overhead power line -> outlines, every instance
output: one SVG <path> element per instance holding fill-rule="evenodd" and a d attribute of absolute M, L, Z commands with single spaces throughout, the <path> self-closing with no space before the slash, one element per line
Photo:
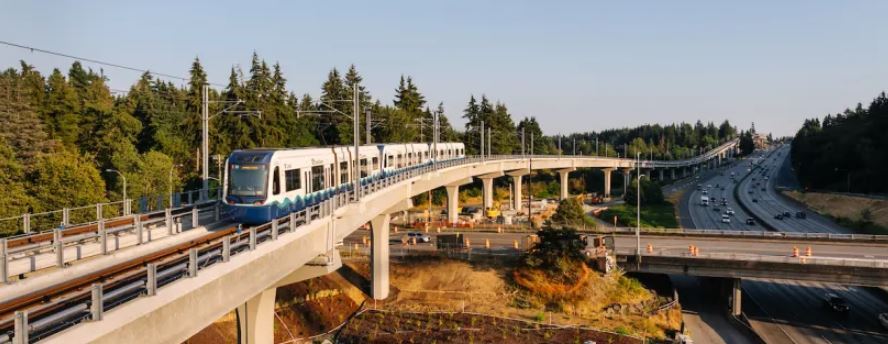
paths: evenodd
<path fill-rule="evenodd" d="M 0 44 L 28 50 L 32 52 L 37 52 L 76 60 L 83 61 L 115 68 L 132 71 L 143 73 L 149 73 L 153 75 L 174 79 L 185 81 L 190 81 L 190 78 L 170 74 L 150 71 L 151 70 L 122 65 L 115 63 L 107 62 L 95 59 L 76 56 L 69 54 L 19 44 L 0 40 Z M 209 84 L 220 87 L 228 87 L 225 85 L 212 83 Z"/>

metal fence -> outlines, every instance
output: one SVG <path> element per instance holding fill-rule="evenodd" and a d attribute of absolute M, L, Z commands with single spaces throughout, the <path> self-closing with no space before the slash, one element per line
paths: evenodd
<path fill-rule="evenodd" d="M 78 225 L 93 223 L 118 217 L 144 213 L 161 210 L 168 208 L 177 208 L 187 205 L 219 200 L 221 196 L 221 189 L 213 188 L 180 192 L 155 196 L 144 196 L 137 199 L 130 199 L 123 201 L 107 202 L 84 206 L 71 207 L 62 209 L 35 213 L 27 213 L 17 216 L 0 219 L 0 237 L 22 234 L 27 234 Z"/>

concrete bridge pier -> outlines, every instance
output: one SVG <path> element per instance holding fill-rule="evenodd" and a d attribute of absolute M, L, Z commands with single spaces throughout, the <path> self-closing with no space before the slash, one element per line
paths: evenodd
<path fill-rule="evenodd" d="M 458 218 L 458 205 L 459 201 L 458 197 L 459 193 L 459 185 L 450 185 L 445 187 L 447 194 L 447 208 L 448 222 L 453 223 L 457 222 Z"/>
<path fill-rule="evenodd" d="M 371 241 L 371 292 L 373 299 L 380 300 L 387 299 L 389 292 L 389 241 L 390 221 L 391 217 L 389 213 L 385 213 L 374 217 L 371 221 L 372 236 Z"/>
<path fill-rule="evenodd" d="M 632 168 L 624 168 L 623 171 L 623 195 L 625 195 L 629 187 L 631 179 L 632 172 Z"/>
<path fill-rule="evenodd" d="M 660 181 L 664 181 L 665 179 L 665 170 L 661 168 L 660 170 L 659 168 L 659 176 L 658 180 Z"/>
<path fill-rule="evenodd" d="M 602 171 L 604 175 L 604 197 L 606 198 L 611 198 L 611 194 L 612 172 L 616 169 L 612 168 L 603 168 Z"/>
<path fill-rule="evenodd" d="M 486 213 L 486 210 L 493 206 L 493 178 L 480 178 L 482 182 L 483 205 L 484 213 Z"/>
<path fill-rule="evenodd" d="M 493 180 L 504 175 L 502 171 L 498 172 L 479 176 L 478 177 L 482 182 L 482 191 L 483 195 L 482 200 L 483 204 L 484 214 L 487 214 L 486 210 L 493 207 L 494 194 L 493 189 Z"/>
<path fill-rule="evenodd" d="M 735 316 L 740 316 L 742 313 L 742 298 L 741 279 L 739 278 L 732 279 L 731 303 L 731 314 Z"/>
<path fill-rule="evenodd" d="M 569 173 L 576 170 L 576 168 L 566 168 L 564 169 L 557 170 L 559 174 L 560 180 L 560 199 L 563 200 L 568 198 L 569 196 L 568 188 L 569 184 Z"/>
<path fill-rule="evenodd" d="M 276 289 L 281 286 L 299 282 L 331 273 L 343 265 L 338 251 L 334 249 L 326 254 L 317 257 L 275 284 L 249 299 L 244 303 L 236 308 L 236 313 L 238 324 L 238 342 L 242 344 L 271 344 L 274 340 L 274 313 L 276 294 Z"/>
<path fill-rule="evenodd" d="M 522 194 L 522 180 L 523 176 L 529 174 L 529 169 L 522 169 L 520 170 L 510 171 L 506 173 L 508 175 L 512 177 L 513 181 L 512 185 L 513 191 L 512 206 L 515 211 L 521 212 L 522 208 L 523 201 Z"/>
<path fill-rule="evenodd" d="M 276 291 L 274 287 L 263 291 L 248 300 L 236 309 L 238 325 L 238 342 L 241 344 L 271 344 L 274 340 L 273 330 L 275 301 Z"/>
<path fill-rule="evenodd" d="M 671 176 L 671 180 L 676 180 L 676 170 L 677 169 L 673 168 L 671 170 L 670 168 Z"/>

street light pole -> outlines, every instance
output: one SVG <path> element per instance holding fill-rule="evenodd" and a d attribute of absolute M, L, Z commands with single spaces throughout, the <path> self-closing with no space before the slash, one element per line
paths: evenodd
<path fill-rule="evenodd" d="M 641 178 L 640 169 L 640 152 L 636 152 L 637 180 L 637 215 L 636 238 L 636 243 L 637 245 L 636 254 L 639 258 L 641 254 L 640 237 L 640 197 L 641 193 L 640 188 L 640 182 Z"/>
<path fill-rule="evenodd" d="M 202 137 L 201 151 L 202 167 L 202 189 L 207 190 L 209 189 L 209 161 L 208 138 L 209 108 L 209 97 L 208 95 L 209 85 L 205 84 L 202 87 Z"/>
<path fill-rule="evenodd" d="M 521 155 L 524 156 L 525 156 L 525 127 L 522 127 L 521 140 Z"/>
<path fill-rule="evenodd" d="M 372 115 L 370 109 L 366 109 L 365 111 L 366 117 L 365 115 L 366 125 L 366 144 L 369 145 L 371 144 L 371 117 Z"/>
<path fill-rule="evenodd" d="M 223 113 L 231 113 L 245 115 L 258 115 L 261 119 L 261 111 L 229 111 L 230 107 L 210 116 L 209 111 L 209 105 L 211 102 L 209 99 L 209 85 L 205 83 L 202 87 L 202 99 L 201 124 L 202 128 L 201 139 L 201 159 L 202 171 L 201 175 L 203 191 L 200 192 L 201 199 L 205 199 L 208 197 L 209 183 L 209 162 L 208 133 L 209 121 L 211 117 Z M 228 101 L 218 100 L 211 103 L 230 103 L 234 106 L 243 103 L 243 100 Z"/>
<path fill-rule="evenodd" d="M 484 159 L 485 151 L 485 136 L 484 134 L 485 128 L 483 119 L 480 124 L 480 153 L 482 160 Z"/>
<path fill-rule="evenodd" d="M 492 128 L 488 126 L 487 131 L 487 154 L 488 158 L 493 155 L 492 154 Z"/>
<path fill-rule="evenodd" d="M 359 170 L 360 166 L 359 164 L 360 160 L 359 147 L 359 124 L 360 102 L 357 82 L 353 87 L 353 128 L 354 160 L 352 171 L 353 171 L 353 182 L 355 201 L 359 201 L 361 197 L 360 176 Z"/>

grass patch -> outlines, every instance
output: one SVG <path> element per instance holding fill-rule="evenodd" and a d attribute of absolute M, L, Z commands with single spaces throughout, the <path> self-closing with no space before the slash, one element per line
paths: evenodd
<path fill-rule="evenodd" d="M 644 205 L 641 209 L 641 226 L 651 228 L 678 228 L 679 226 L 675 214 L 674 206 L 670 203 L 664 202 L 665 203 L 653 205 Z M 636 206 L 627 204 L 621 204 L 610 207 L 601 213 L 600 217 L 604 220 L 612 223 L 614 216 L 617 216 L 618 224 L 625 226 L 632 227 L 636 226 Z"/>

